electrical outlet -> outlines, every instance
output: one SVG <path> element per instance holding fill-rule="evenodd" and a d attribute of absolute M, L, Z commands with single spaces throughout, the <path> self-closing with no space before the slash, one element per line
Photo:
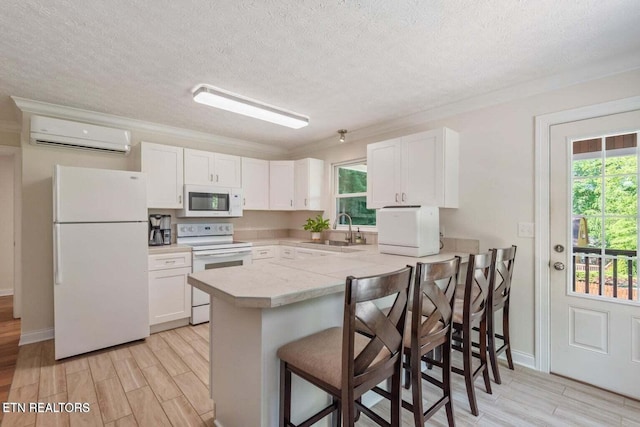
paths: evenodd
<path fill-rule="evenodd" d="M 533 238 L 534 236 L 534 223 L 530 223 L 522 222 L 518 224 L 518 237 L 529 238 Z"/>

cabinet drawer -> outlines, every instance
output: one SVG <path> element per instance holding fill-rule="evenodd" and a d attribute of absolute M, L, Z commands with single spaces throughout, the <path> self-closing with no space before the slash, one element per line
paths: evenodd
<path fill-rule="evenodd" d="M 253 248 L 252 251 L 252 259 L 255 260 L 273 258 L 276 256 L 275 249 L 274 247 L 260 247 L 258 248 Z"/>
<path fill-rule="evenodd" d="M 153 255 L 149 255 L 149 261 L 148 270 L 151 271 L 174 268 L 191 267 L 191 252 L 180 252 L 182 253 L 161 254 Z"/>
<path fill-rule="evenodd" d="M 295 248 L 291 247 L 281 247 L 280 250 L 280 256 L 281 258 L 290 259 L 294 259 L 295 257 Z"/>

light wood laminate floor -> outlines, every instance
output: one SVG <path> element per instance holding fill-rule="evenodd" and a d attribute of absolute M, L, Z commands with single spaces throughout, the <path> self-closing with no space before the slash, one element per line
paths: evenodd
<path fill-rule="evenodd" d="M 86 402 L 90 404 L 90 412 L 65 414 L 8 412 L 4 415 L 3 426 L 213 426 L 214 405 L 208 396 L 208 324 L 192 326 L 154 334 L 145 340 L 55 362 L 53 354 L 53 340 L 20 347 L 16 369 L 9 395 L 8 402 Z M 640 402 L 562 378 L 518 367 L 513 372 L 501 365 L 503 385 L 492 383 L 493 395 L 484 393 L 481 378 L 476 382 L 480 416 L 474 417 L 469 411 L 463 379 L 454 374 L 454 411 L 457 425 L 502 426 L 640 426 Z M 447 425 L 443 409 L 427 425 Z M 403 409 L 403 426 L 413 426 L 412 414 Z M 365 427 L 374 425 L 363 416 L 357 425 Z M 436 395 L 425 385 L 425 400 Z M 379 413 L 386 413 L 386 402 L 378 404 Z M 410 400 L 410 391 L 404 391 L 406 400 Z"/>

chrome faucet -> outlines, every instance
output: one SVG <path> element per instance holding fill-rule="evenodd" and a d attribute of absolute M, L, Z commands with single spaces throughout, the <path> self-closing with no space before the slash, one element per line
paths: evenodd
<path fill-rule="evenodd" d="M 343 216 L 347 217 L 349 221 L 349 227 L 347 237 L 344 239 L 350 243 L 353 243 L 352 226 L 352 218 L 346 213 L 339 213 L 336 217 L 336 218 L 333 224 L 333 229 L 336 229 L 337 225 L 339 219 Z"/>

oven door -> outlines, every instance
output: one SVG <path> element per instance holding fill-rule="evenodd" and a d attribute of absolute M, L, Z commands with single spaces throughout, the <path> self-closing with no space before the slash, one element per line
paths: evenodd
<path fill-rule="evenodd" d="M 236 249 L 193 251 L 193 260 L 192 264 L 193 272 L 202 271 L 212 269 L 251 264 L 252 259 L 251 248 L 243 248 L 242 250 Z M 196 307 L 209 304 L 209 295 L 192 286 L 192 306 Z"/>

